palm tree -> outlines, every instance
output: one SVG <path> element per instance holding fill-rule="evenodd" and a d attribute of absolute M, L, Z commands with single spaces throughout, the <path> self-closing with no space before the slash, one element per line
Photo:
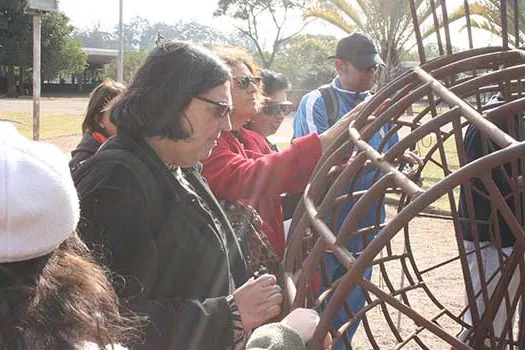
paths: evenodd
<path fill-rule="evenodd" d="M 313 5 L 305 10 L 304 18 L 318 18 L 330 23 L 348 33 L 355 31 L 367 32 L 375 41 L 381 55 L 387 64 L 387 68 L 382 77 L 381 83 L 389 82 L 398 72 L 400 61 L 400 54 L 404 48 L 408 50 L 416 45 L 413 40 L 414 36 L 414 31 L 409 4 L 409 0 L 317 0 Z M 442 0 L 429 1 L 415 0 L 415 5 L 418 15 L 418 20 L 422 29 L 423 40 L 436 32 L 436 27 L 442 27 L 441 19 L 433 15 L 432 8 L 439 9 Z M 462 16 L 450 16 L 448 21 L 453 22 Z"/>
<path fill-rule="evenodd" d="M 469 6 L 469 8 L 471 15 L 476 16 L 471 21 L 472 27 L 487 31 L 498 36 L 502 35 L 501 16 L 501 4 L 500 0 L 481 0 Z M 525 0 L 518 0 L 518 17 L 516 22 L 515 14 L 514 1 L 507 1 L 507 14 L 509 41 L 510 44 L 516 46 L 522 46 L 525 41 Z M 456 16 L 465 16 L 465 7 L 459 7 L 454 14 Z M 519 45 L 516 44 L 516 39 L 519 39 Z M 516 31 L 520 35 L 516 38 Z"/>

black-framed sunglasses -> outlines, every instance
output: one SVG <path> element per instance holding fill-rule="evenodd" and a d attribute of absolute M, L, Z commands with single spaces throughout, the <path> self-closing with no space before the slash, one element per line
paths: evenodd
<path fill-rule="evenodd" d="M 373 65 L 363 70 L 359 69 L 361 72 L 370 73 L 375 72 L 379 69 L 379 65 L 378 64 L 374 64 L 376 65 Z"/>
<path fill-rule="evenodd" d="M 234 106 L 229 104 L 225 102 L 219 102 L 208 99 L 200 96 L 196 96 L 195 98 L 213 105 L 217 107 L 217 113 L 218 117 L 223 118 L 230 115 L 233 112 Z"/>
<path fill-rule="evenodd" d="M 260 87 L 263 78 L 259 77 L 244 76 L 242 77 L 233 77 L 233 79 L 237 87 L 244 90 L 249 88 L 251 84 L 255 84 L 258 87 Z"/>
<path fill-rule="evenodd" d="M 262 110 L 265 114 L 273 116 L 277 116 L 278 115 L 282 112 L 285 116 L 291 113 L 293 105 L 291 102 L 287 101 L 279 103 L 273 102 L 269 102 L 264 105 Z"/>

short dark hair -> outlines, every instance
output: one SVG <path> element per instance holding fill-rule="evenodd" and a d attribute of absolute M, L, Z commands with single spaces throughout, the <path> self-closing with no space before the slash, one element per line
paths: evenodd
<path fill-rule="evenodd" d="M 174 40 L 172 41 L 163 41 L 152 51 L 136 74 L 128 88 L 117 102 L 112 106 L 110 119 L 117 126 L 117 130 L 124 129 L 136 136 L 145 137 L 159 137 L 180 140 L 192 136 L 181 127 L 185 109 L 194 97 L 206 92 L 213 88 L 225 83 L 231 76 L 229 68 L 214 54 L 202 47 L 188 42 Z"/>
<path fill-rule="evenodd" d="M 261 72 L 261 76 L 263 79 L 263 86 L 264 94 L 268 96 L 276 92 L 277 91 L 284 90 L 289 88 L 289 84 L 285 76 L 279 73 L 270 70 L 263 69 Z"/>
<path fill-rule="evenodd" d="M 106 111 L 111 101 L 125 90 L 125 85 L 117 82 L 110 79 L 106 79 L 93 90 L 90 95 L 90 98 L 84 120 L 82 124 L 82 133 L 84 134 L 91 131 L 100 131 L 99 123 L 101 115 Z"/>

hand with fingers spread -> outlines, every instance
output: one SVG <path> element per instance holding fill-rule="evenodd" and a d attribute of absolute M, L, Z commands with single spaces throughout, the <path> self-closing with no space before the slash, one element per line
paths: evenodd
<path fill-rule="evenodd" d="M 416 165 L 423 166 L 423 161 L 416 152 L 410 151 L 405 151 L 403 155 L 403 160 L 409 164 L 414 166 Z"/>
<path fill-rule="evenodd" d="M 241 320 L 245 331 L 248 331 L 279 315 L 281 311 L 281 306 L 283 299 L 282 289 L 277 283 L 276 276 L 265 274 L 256 279 L 252 278 L 250 279 L 233 293 L 233 297 L 241 315 Z"/>
<path fill-rule="evenodd" d="M 405 163 L 406 164 L 405 168 L 402 170 L 405 175 L 409 177 L 413 177 L 416 173 L 418 168 L 419 167 L 424 165 L 423 160 L 418 156 L 417 152 L 410 151 L 406 150 L 408 151 L 405 151 L 400 160 L 401 163 Z M 405 170 L 406 167 L 407 170 Z"/>

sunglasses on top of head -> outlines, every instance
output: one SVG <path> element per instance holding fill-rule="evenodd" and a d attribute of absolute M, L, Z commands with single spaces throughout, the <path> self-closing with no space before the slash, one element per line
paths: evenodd
<path fill-rule="evenodd" d="M 266 103 L 263 107 L 263 113 L 268 114 L 266 115 L 276 116 L 280 114 L 281 112 L 285 115 L 288 115 L 292 110 L 292 103 L 287 101 L 288 102 L 277 103 L 273 102 Z"/>
<path fill-rule="evenodd" d="M 216 109 L 217 115 L 220 118 L 224 118 L 232 113 L 233 109 L 234 109 L 233 105 L 231 105 L 225 102 L 219 102 L 208 99 L 200 96 L 196 96 L 195 98 L 213 105 L 217 107 Z"/>
<path fill-rule="evenodd" d="M 237 87 L 244 90 L 249 88 L 251 84 L 255 84 L 258 87 L 260 87 L 263 78 L 259 77 L 244 76 L 242 77 L 234 77 L 233 79 Z"/>

